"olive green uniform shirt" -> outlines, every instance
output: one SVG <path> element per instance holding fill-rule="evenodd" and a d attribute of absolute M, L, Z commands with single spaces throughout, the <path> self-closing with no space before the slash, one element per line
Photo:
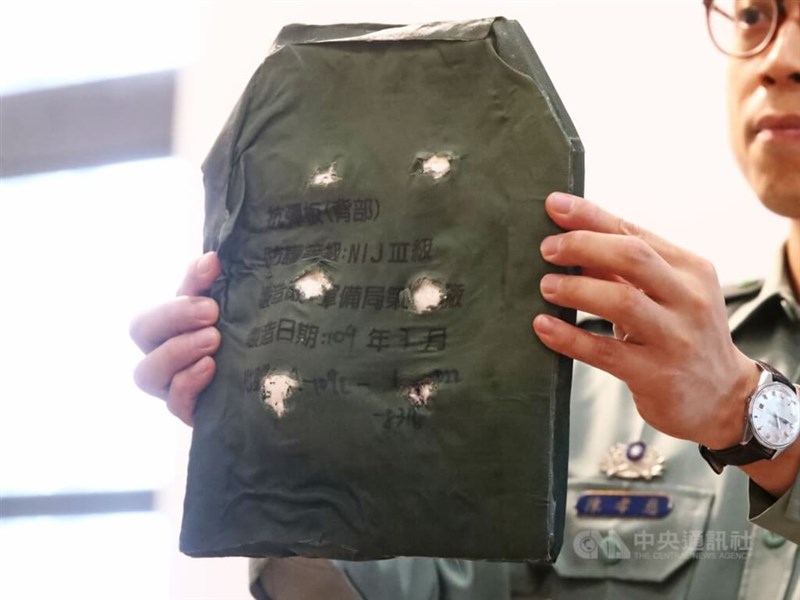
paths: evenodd
<path fill-rule="evenodd" d="M 741 470 L 729 467 L 718 477 L 700 456 L 696 444 L 664 435 L 645 424 L 638 414 L 625 384 L 601 371 L 575 363 L 571 412 L 569 483 L 564 545 L 554 566 L 415 558 L 366 562 L 318 561 L 303 558 L 256 560 L 251 565 L 251 590 L 257 599 L 286 600 L 318 598 L 378 600 L 393 599 L 503 600 L 507 598 L 632 599 L 787 599 L 800 597 L 800 559 L 796 543 L 800 541 L 800 477 L 794 487 L 777 500 L 752 483 Z M 768 362 L 795 382 L 800 381 L 800 310 L 791 290 L 783 251 L 764 284 L 742 286 L 727 293 L 733 340 L 748 356 Z M 597 491 L 667 495 L 673 510 L 662 518 L 612 517 L 579 517 L 575 508 L 580 497 Z M 664 456 L 664 475 L 650 480 L 609 479 L 599 470 L 599 462 L 614 444 L 641 440 Z M 609 324 L 588 318 L 583 325 L 591 331 L 608 332 Z"/>

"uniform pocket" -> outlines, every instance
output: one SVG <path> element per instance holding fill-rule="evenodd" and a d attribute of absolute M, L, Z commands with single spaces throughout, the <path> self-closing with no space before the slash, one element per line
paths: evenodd
<path fill-rule="evenodd" d="M 714 493 L 707 489 L 682 485 L 670 485 L 662 483 L 597 480 L 569 481 L 563 547 L 554 567 L 559 576 L 567 578 L 602 578 L 631 581 L 658 582 L 664 580 L 692 559 L 707 527 Z"/>

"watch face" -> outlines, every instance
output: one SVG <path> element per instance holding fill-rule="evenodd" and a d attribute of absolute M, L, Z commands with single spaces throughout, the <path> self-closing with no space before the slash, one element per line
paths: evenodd
<path fill-rule="evenodd" d="M 755 396 L 750 406 L 751 418 L 755 434 L 759 441 L 770 448 L 781 449 L 793 443 L 797 438 L 800 431 L 800 409 L 797 396 L 792 389 L 780 383 L 771 383 L 760 389 Z"/>

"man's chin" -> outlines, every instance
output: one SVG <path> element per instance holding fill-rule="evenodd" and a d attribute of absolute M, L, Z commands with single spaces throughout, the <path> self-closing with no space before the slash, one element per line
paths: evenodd
<path fill-rule="evenodd" d="M 752 188 L 765 207 L 778 215 L 795 219 L 800 219 L 800 151 L 790 152 L 784 148 L 751 146 L 748 160 L 747 178 Z"/>
<path fill-rule="evenodd" d="M 793 220 L 800 220 L 800 177 L 794 176 L 783 180 L 764 182 L 759 186 L 753 186 L 756 193 L 764 206 L 772 212 L 780 216 L 789 218 Z"/>

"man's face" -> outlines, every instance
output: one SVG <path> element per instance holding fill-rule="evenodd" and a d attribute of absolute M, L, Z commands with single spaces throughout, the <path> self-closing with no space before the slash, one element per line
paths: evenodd
<path fill-rule="evenodd" d="M 800 0 L 784 0 L 787 15 L 770 46 L 758 55 L 748 58 L 731 58 L 728 90 L 731 137 L 734 153 L 741 169 L 752 187 L 765 206 L 774 212 L 795 219 L 800 219 Z"/>

